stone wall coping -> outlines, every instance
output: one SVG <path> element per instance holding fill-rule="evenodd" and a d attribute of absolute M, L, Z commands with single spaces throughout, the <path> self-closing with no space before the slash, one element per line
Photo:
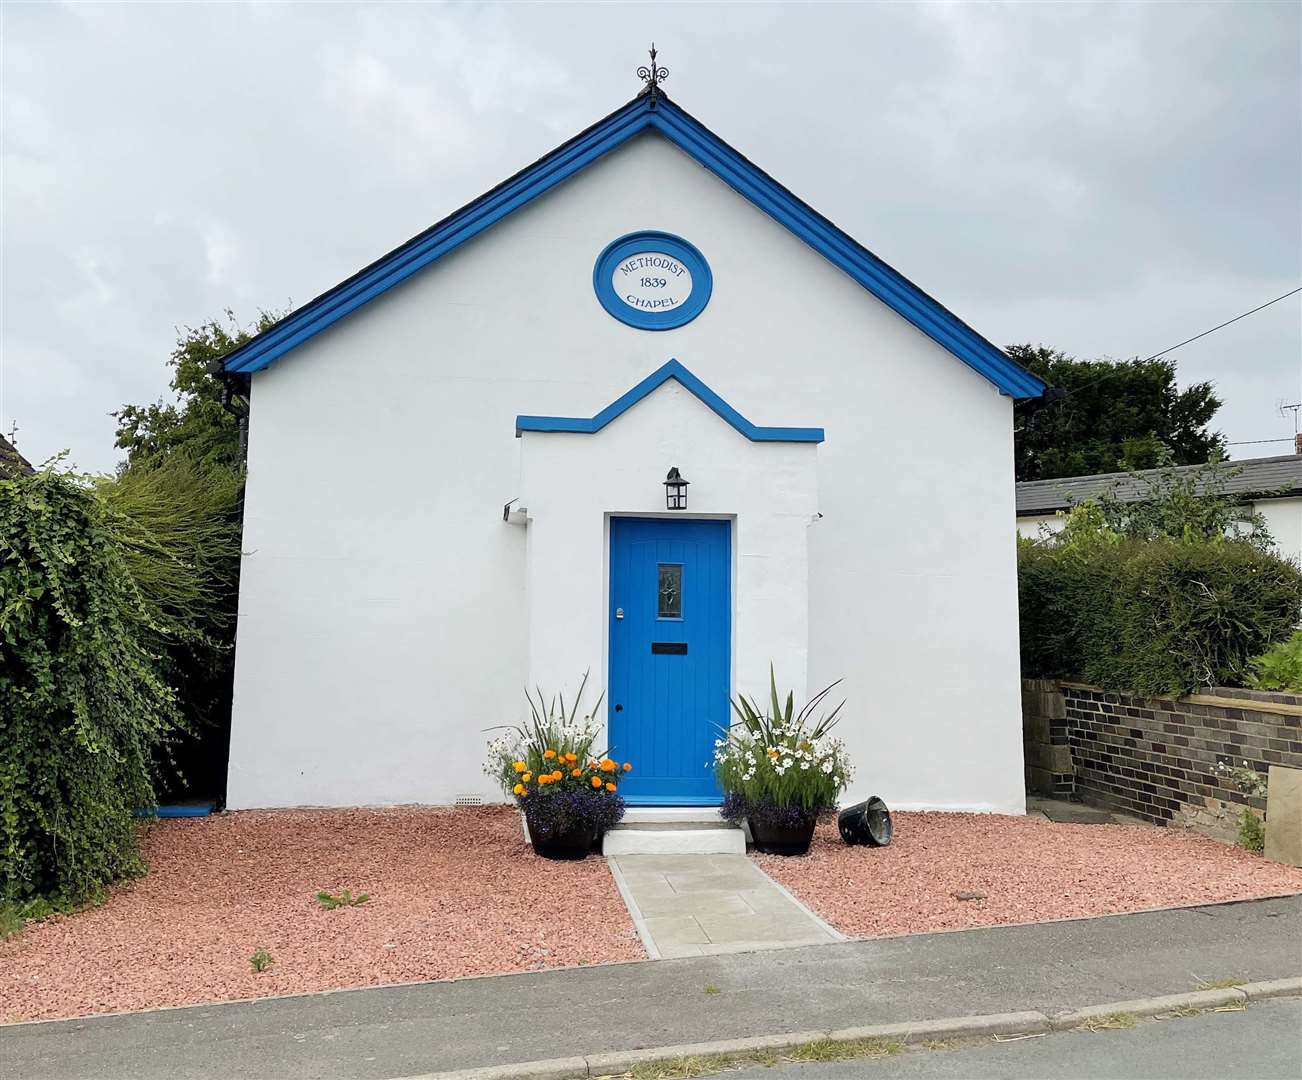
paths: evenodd
<path fill-rule="evenodd" d="M 1302 716 L 1302 705 L 1266 700 L 1256 697 L 1226 696 L 1222 694 L 1207 694 L 1197 693 L 1178 698 L 1161 695 L 1144 695 L 1126 691 L 1109 691 L 1095 685 L 1060 679 L 1057 683 L 1060 688 L 1083 690 L 1098 693 L 1115 693 L 1140 700 L 1165 701 L 1237 709 L 1281 715 Z"/>

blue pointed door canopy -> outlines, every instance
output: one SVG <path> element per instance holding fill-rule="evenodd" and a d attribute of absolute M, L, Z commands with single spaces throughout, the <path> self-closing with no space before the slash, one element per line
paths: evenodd
<path fill-rule="evenodd" d="M 639 96 L 498 186 L 290 314 L 223 358 L 227 372 L 258 372 L 326 328 L 487 229 L 643 131 L 652 130 L 666 138 L 849 275 L 874 296 L 1011 397 L 1018 399 L 1037 397 L 1046 389 L 1043 382 L 1010 359 L 1006 354 L 772 178 L 660 92 Z"/>
<path fill-rule="evenodd" d="M 516 417 L 516 434 L 518 438 L 523 432 L 557 432 L 595 434 L 669 380 L 674 379 L 738 432 L 752 441 L 820 443 L 824 441 L 823 428 L 763 427 L 751 423 L 676 359 L 672 359 L 591 418 L 521 415 Z"/>

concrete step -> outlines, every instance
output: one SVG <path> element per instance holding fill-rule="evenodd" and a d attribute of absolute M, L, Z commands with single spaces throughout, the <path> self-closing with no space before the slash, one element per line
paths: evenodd
<path fill-rule="evenodd" d="M 719 820 L 717 813 L 712 811 L 712 821 L 668 821 L 626 820 L 603 834 L 603 855 L 667 854 L 745 854 L 746 840 L 744 832 Z"/>
<path fill-rule="evenodd" d="M 663 824 L 680 823 L 703 823 L 721 826 L 725 823 L 720 819 L 717 806 L 628 806 L 621 824 L 627 825 L 653 823 Z"/>

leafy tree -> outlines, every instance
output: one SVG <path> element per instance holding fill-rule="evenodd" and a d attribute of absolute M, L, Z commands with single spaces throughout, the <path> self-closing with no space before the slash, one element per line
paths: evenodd
<path fill-rule="evenodd" d="M 191 735 L 159 756 L 160 784 L 165 796 L 218 794 L 223 790 L 228 750 L 242 511 L 243 466 L 238 418 L 223 407 L 224 385 L 212 372 L 221 357 L 276 321 L 276 313 L 262 312 L 251 327 L 241 326 L 228 309 L 224 321 L 213 319 L 183 331 L 169 360 L 175 400 L 124 406 L 118 413 L 117 446 L 127 451 L 127 459 L 115 478 L 100 483 L 100 494 L 134 527 L 123 536 L 125 556 L 146 597 L 173 630 L 159 645 L 168 682 L 177 690 L 181 710 Z M 168 560 L 194 568 L 194 575 L 176 575 L 170 571 Z"/>
<path fill-rule="evenodd" d="M 1015 440 L 1016 480 L 1034 480 L 1151 468 L 1166 464 L 1180 465 L 1199 464 L 1224 456 L 1224 436 L 1207 428 L 1222 403 L 1209 382 L 1196 383 L 1181 391 L 1176 384 L 1174 362 L 1164 359 L 1120 361 L 1083 361 L 1045 346 L 1009 345 L 1006 353 L 1051 386 L 1067 392 L 1064 399 L 1044 405 L 1022 405 Z"/>
<path fill-rule="evenodd" d="M 173 402 L 159 401 L 145 406 L 127 405 L 114 414 L 118 422 L 115 445 L 128 452 L 127 467 L 166 455 L 182 452 L 204 468 L 215 465 L 241 470 L 238 418 L 222 407 L 224 384 L 210 371 L 216 361 L 277 321 L 279 313 L 262 311 L 251 327 L 240 326 L 232 311 L 225 311 L 225 322 L 214 319 L 184 330 L 168 362 L 173 371 L 170 387 L 178 399 Z"/>

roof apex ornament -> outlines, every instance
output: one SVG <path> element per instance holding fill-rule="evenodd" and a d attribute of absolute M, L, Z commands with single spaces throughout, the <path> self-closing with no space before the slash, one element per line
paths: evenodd
<path fill-rule="evenodd" d="M 659 92 L 659 83 L 667 79 L 670 75 L 666 67 L 656 65 L 657 51 L 653 42 L 649 52 L 651 62 L 649 66 L 645 65 L 639 66 L 636 73 L 646 84 L 641 94 L 649 94 L 653 107 Z"/>

